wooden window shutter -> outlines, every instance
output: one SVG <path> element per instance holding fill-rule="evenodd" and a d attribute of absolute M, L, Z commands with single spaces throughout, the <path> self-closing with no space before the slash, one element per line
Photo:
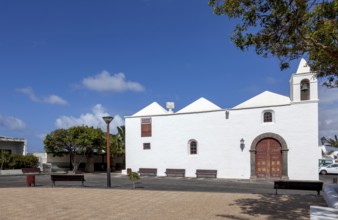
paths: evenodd
<path fill-rule="evenodd" d="M 152 135 L 152 131 L 151 118 L 142 118 L 141 121 L 141 137 L 151 137 Z"/>

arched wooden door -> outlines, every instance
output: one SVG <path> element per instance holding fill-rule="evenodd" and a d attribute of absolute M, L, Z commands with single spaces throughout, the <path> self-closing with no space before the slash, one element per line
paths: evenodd
<path fill-rule="evenodd" d="M 281 147 L 280 143 L 276 140 L 271 138 L 267 138 L 258 142 L 258 143 L 256 147 L 256 176 L 259 178 L 277 178 L 282 176 L 282 156 Z"/>

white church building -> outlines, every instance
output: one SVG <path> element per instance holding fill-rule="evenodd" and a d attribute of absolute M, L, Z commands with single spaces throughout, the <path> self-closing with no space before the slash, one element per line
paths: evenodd
<path fill-rule="evenodd" d="M 281 179 L 304 180 L 318 180 L 318 159 L 322 157 L 318 145 L 318 82 L 311 72 L 304 59 L 302 59 L 296 73 L 291 76 L 290 83 L 290 97 L 285 96 L 268 91 L 262 93 L 232 108 L 223 109 L 204 98 L 199 99 L 180 110 L 174 113 L 171 108 L 173 103 L 167 103 L 169 110 L 167 110 L 155 102 L 137 112 L 133 116 L 125 116 L 126 136 L 126 167 L 136 171 L 142 168 L 155 168 L 158 176 L 166 176 L 166 169 L 185 169 L 185 177 L 196 177 L 196 169 L 217 170 L 217 178 L 250 179 Z"/>

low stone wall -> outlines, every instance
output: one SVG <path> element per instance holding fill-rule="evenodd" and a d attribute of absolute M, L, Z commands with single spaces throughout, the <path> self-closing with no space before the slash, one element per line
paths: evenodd
<path fill-rule="evenodd" d="M 328 185 L 324 188 L 323 193 L 324 198 L 328 206 L 329 207 L 338 209 L 338 184 L 331 184 L 329 185 Z"/>
<path fill-rule="evenodd" d="M 326 219 L 330 220 L 330 219 L 334 220 L 338 219 L 338 184 L 330 184 L 325 187 L 323 191 L 323 195 L 325 200 L 328 207 L 312 206 L 310 206 L 310 219 L 313 220 L 317 220 Z"/>
<path fill-rule="evenodd" d="M 9 170 L 0 170 L 0 175 L 19 175 L 23 174 L 21 169 L 13 169 Z"/>
<path fill-rule="evenodd" d="M 326 207 L 316 206 L 310 206 L 310 220 L 336 220 L 338 217 L 338 209 Z"/>

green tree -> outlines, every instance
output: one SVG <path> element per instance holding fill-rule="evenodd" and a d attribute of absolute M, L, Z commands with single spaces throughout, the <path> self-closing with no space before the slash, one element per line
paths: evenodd
<path fill-rule="evenodd" d="M 290 61 L 304 57 L 308 60 L 308 64 L 312 71 L 316 72 L 316 77 L 326 79 L 324 85 L 328 87 L 338 87 L 338 0 L 329 1 L 323 0 L 249 0 L 209 0 L 209 4 L 213 9 L 214 13 L 218 15 L 225 15 L 232 19 L 240 21 L 234 28 L 231 40 L 242 50 L 247 49 L 253 45 L 257 54 L 265 57 L 272 55 L 278 58 L 280 62 L 280 67 L 282 70 L 288 68 Z"/>
<path fill-rule="evenodd" d="M 51 153 L 55 156 L 62 156 L 67 152 L 70 156 L 70 160 L 73 167 L 73 172 L 76 172 L 81 161 L 81 156 L 85 156 L 87 160 L 86 167 L 86 171 L 91 172 L 94 170 L 93 161 L 93 154 L 101 149 L 104 144 L 104 135 L 101 129 L 85 126 L 75 126 L 68 129 L 58 129 L 54 131 L 47 135 L 44 141 L 44 148 L 47 153 Z"/>
<path fill-rule="evenodd" d="M 86 159 L 86 164 L 85 171 L 88 172 L 94 172 L 94 152 L 98 152 L 102 150 L 102 146 L 103 147 L 105 142 L 104 139 L 104 135 L 103 131 L 99 128 L 95 128 L 86 126 L 76 126 L 78 127 L 73 127 L 69 129 L 69 130 L 75 141 L 75 145 L 77 146 L 77 154 L 85 155 Z"/>
<path fill-rule="evenodd" d="M 75 162 L 77 150 L 74 142 L 73 137 L 72 138 L 68 129 L 62 129 L 64 128 L 60 129 L 57 129 L 46 135 L 44 142 L 44 148 L 46 153 L 52 153 L 54 158 L 55 157 L 63 157 L 65 154 L 69 154 L 70 160 L 70 166 L 74 164 Z"/>

